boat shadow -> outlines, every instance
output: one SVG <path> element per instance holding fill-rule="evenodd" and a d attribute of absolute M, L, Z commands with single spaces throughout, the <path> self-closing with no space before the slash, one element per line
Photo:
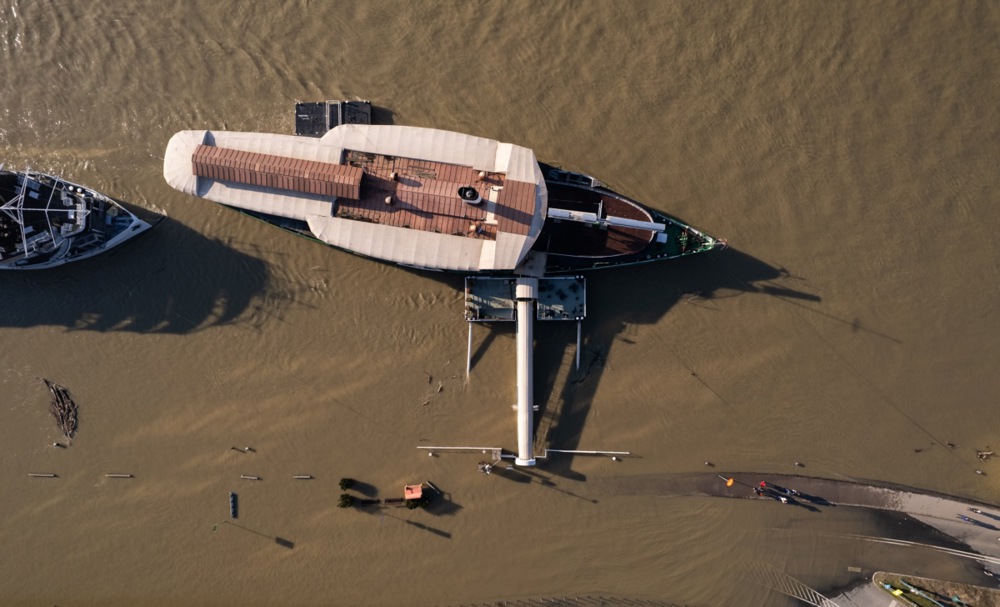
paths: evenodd
<path fill-rule="evenodd" d="M 170 217 L 163 217 L 154 228 L 132 240 L 94 258 L 43 271 L 0 272 L 0 286 L 5 302 L 0 327 L 62 326 L 69 331 L 121 331 L 141 333 L 187 334 L 215 326 L 244 322 L 259 323 L 263 318 L 278 314 L 292 296 L 279 290 L 274 294 L 272 271 L 264 260 L 219 240 L 207 237 Z"/>
<path fill-rule="evenodd" d="M 617 340 L 626 341 L 630 326 L 658 323 L 677 303 L 711 307 L 713 299 L 752 293 L 767 295 L 801 305 L 802 301 L 819 302 L 820 296 L 796 290 L 771 282 L 792 277 L 782 268 L 771 265 L 731 247 L 678 260 L 622 269 L 609 273 L 595 272 L 588 274 L 588 308 L 593 311 L 584 323 L 579 372 L 572 372 L 556 391 L 566 348 L 575 348 L 575 329 L 559 331 L 565 339 L 549 339 L 547 330 L 537 327 L 536 336 L 545 330 L 545 337 L 536 341 L 535 396 L 539 409 L 535 417 L 536 451 L 546 448 L 570 450 L 589 448 L 579 443 L 608 358 Z M 582 475 L 572 470 L 574 454 L 562 454 L 544 463 L 545 471 L 575 480 L 585 480 Z"/>

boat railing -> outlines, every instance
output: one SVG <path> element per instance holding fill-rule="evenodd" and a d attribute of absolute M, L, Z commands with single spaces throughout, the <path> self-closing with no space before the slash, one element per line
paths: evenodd
<path fill-rule="evenodd" d="M 602 187 L 603 183 L 591 176 L 585 174 L 566 171 L 559 169 L 551 169 L 548 173 L 547 178 L 552 181 L 594 188 Z"/>

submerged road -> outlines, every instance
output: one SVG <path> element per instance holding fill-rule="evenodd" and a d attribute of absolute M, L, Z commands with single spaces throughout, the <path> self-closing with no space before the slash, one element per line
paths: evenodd
<path fill-rule="evenodd" d="M 791 504 L 802 506 L 853 506 L 905 512 L 912 514 L 945 514 L 954 511 L 950 518 L 966 515 L 980 518 L 987 525 L 995 523 L 1000 534 L 1000 508 L 987 504 L 877 481 L 855 480 L 839 480 L 793 475 L 716 471 L 690 474 L 621 477 L 600 482 L 602 489 L 608 487 L 625 494 L 652 494 L 682 496 L 703 495 L 717 497 L 767 499 L 755 496 L 752 490 L 762 481 L 797 491 L 802 495 L 792 498 Z M 992 511 L 990 515 L 979 515 L 969 508 Z M 733 479 L 729 487 L 724 479 Z"/>
<path fill-rule="evenodd" d="M 1000 507 L 955 497 L 872 481 L 824 479 L 804 476 L 746 472 L 730 473 L 713 469 L 712 472 L 687 474 L 625 477 L 600 481 L 600 490 L 608 489 L 619 495 L 705 496 L 773 501 L 775 507 L 798 507 L 820 512 L 827 507 L 860 507 L 903 513 L 938 529 L 968 546 L 979 555 L 969 553 L 969 557 L 977 557 L 993 570 L 1000 573 Z M 759 497 L 752 492 L 763 481 L 796 491 L 800 495 L 788 497 L 788 504 L 783 504 L 769 497 Z M 733 479 L 728 487 L 725 479 Z M 874 541 L 885 538 L 868 538 Z"/>
<path fill-rule="evenodd" d="M 947 547 L 892 538 L 857 536 L 857 540 L 934 550 L 978 562 L 986 572 L 1000 573 L 1000 508 L 960 498 L 877 482 L 825 479 L 793 475 L 713 472 L 670 476 L 628 477 L 608 481 L 618 494 L 638 494 L 672 496 L 707 496 L 771 501 L 777 508 L 800 507 L 818 512 L 831 507 L 859 507 L 902 513 L 933 527 L 969 547 L 968 551 Z M 896 607 L 901 604 L 870 581 L 830 600 L 790 578 L 769 586 L 811 605 L 850 605 L 854 607 Z M 783 504 L 771 497 L 760 497 L 752 491 L 762 481 L 794 491 L 799 495 L 787 496 L 789 503 Z M 990 587 L 989 578 L 984 576 L 984 586 Z M 788 590 L 790 580 L 795 591 Z"/>

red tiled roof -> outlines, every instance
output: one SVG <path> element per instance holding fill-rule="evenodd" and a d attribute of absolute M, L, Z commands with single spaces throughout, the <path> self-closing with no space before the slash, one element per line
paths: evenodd
<path fill-rule="evenodd" d="M 313 194 L 359 199 L 362 172 L 359 168 L 332 163 L 304 160 L 200 144 L 192 155 L 193 172 L 196 176 L 225 181 L 304 192 Z"/>

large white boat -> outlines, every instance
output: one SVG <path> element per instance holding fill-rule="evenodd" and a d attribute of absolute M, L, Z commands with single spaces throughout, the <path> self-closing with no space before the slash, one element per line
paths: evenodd
<path fill-rule="evenodd" d="M 92 189 L 52 176 L 29 171 L 15 172 L 0 168 L 0 269 L 44 269 L 91 257 L 116 246 L 149 229 L 152 225 L 140 219 L 110 198 Z"/>
<path fill-rule="evenodd" d="M 200 130 L 180 131 L 169 140 L 164 159 L 164 177 L 171 186 L 183 192 L 229 206 L 279 226 L 354 253 L 410 267 L 477 274 L 513 274 L 534 276 L 670 259 L 712 249 L 723 243 L 669 215 L 653 210 L 611 190 L 592 177 L 540 164 L 532 150 L 518 145 L 443 130 L 389 125 L 341 124 L 317 138 L 275 134 Z"/>

